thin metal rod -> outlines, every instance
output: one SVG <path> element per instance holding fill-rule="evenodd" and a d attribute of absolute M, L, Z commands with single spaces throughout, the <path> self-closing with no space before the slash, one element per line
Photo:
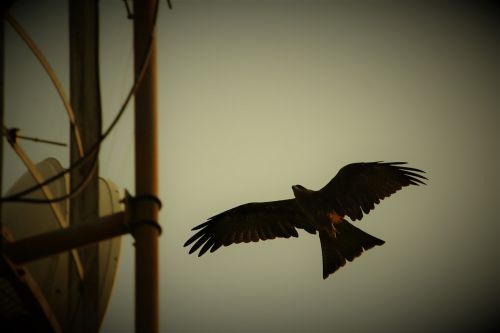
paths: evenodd
<path fill-rule="evenodd" d="M 50 78 L 62 101 L 67 112 L 71 125 L 74 129 L 75 140 L 77 141 L 79 155 L 81 158 L 84 154 L 84 149 L 80 132 L 78 125 L 77 126 L 75 115 L 62 85 L 50 64 L 41 51 L 30 37 L 29 35 L 11 14 L 7 12 L 5 15 L 5 19 L 25 42 L 39 61 Z"/>
<path fill-rule="evenodd" d="M 134 224 L 132 232 L 135 238 L 135 332 L 159 333 L 159 272 L 158 243 L 159 229 L 157 225 L 159 208 L 156 201 L 152 200 L 145 200 L 137 207 L 136 216 L 140 216 L 139 220 L 130 222 Z M 135 95 L 135 180 L 136 196 L 144 198 L 156 198 L 158 194 L 157 141 L 157 110 L 156 75 L 156 41 L 153 33 L 150 57 L 143 79 Z M 155 12 L 158 1 L 152 0 L 134 0 L 134 46 L 135 76 L 140 75 L 142 62 L 148 49 L 152 32 L 154 28 Z"/>
<path fill-rule="evenodd" d="M 29 137 L 21 135 L 19 135 L 15 136 L 19 139 L 21 139 L 36 142 L 43 143 L 60 146 L 64 147 L 68 146 L 66 145 L 68 144 L 55 141 L 37 138 L 33 137 Z"/>
<path fill-rule="evenodd" d="M 131 11 L 130 7 L 128 3 L 128 0 L 123 0 L 124 3 L 126 8 L 127 14 L 127 18 L 129 19 L 133 19 L 133 13 Z"/>
<path fill-rule="evenodd" d="M 11 128 L 6 131 L 2 129 L 2 135 L 4 136 L 8 136 L 8 140 L 14 140 L 21 139 L 30 141 L 43 143 L 55 145 L 62 146 L 66 147 L 68 145 L 66 143 L 62 143 L 60 142 L 32 137 L 30 137 L 18 134 L 19 130 L 18 128 Z M 2 125 L 3 127 L 3 123 L 2 121 Z"/>
<path fill-rule="evenodd" d="M 126 220 L 125 212 L 121 212 L 103 217 L 97 222 L 76 225 L 66 228 L 48 232 L 12 242 L 5 242 L 5 253 L 11 261 L 17 264 L 22 264 L 45 257 L 63 252 L 122 235 L 128 233 L 129 229 Z"/>

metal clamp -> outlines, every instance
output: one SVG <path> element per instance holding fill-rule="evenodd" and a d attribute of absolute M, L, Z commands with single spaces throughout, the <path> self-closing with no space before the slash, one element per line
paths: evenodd
<path fill-rule="evenodd" d="M 122 201 L 125 205 L 126 220 L 133 235 L 135 228 L 141 225 L 151 225 L 155 227 L 161 235 L 162 229 L 157 220 L 157 213 L 162 207 L 162 203 L 160 199 L 154 195 L 147 194 L 134 197 L 127 191 L 125 191 L 125 197 Z"/>

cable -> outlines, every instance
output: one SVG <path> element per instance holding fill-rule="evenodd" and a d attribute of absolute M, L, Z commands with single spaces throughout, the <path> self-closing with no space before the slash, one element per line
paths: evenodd
<path fill-rule="evenodd" d="M 60 172 L 41 183 L 26 189 L 0 199 L 0 201 L 5 202 L 32 200 L 36 199 L 25 199 L 21 200 L 23 196 L 27 195 L 56 180 L 62 177 L 66 174 L 74 170 L 80 166 L 99 151 L 100 146 L 114 128 L 122 116 L 128 104 L 138 88 L 145 74 L 147 68 L 149 64 L 149 60 L 151 56 L 153 43 L 154 41 L 158 14 L 159 0 L 157 0 L 154 13 L 154 17 L 147 48 L 141 67 L 139 74 L 136 78 L 135 81 L 117 114 L 105 132 L 101 136 L 99 140 L 93 145 L 85 155 L 76 161 L 65 170 Z M 72 195 L 70 192 L 66 195 Z M 89 177 L 85 177 L 86 180 Z"/>
<path fill-rule="evenodd" d="M 17 198 L 12 201 L 20 202 L 40 204 L 46 204 L 53 203 L 73 198 L 80 194 L 88 185 L 92 179 L 94 174 L 97 170 L 98 162 L 97 164 L 98 159 L 94 158 L 92 161 L 92 166 L 90 170 L 87 174 L 85 178 L 74 188 L 68 193 L 59 197 L 48 199 L 21 198 Z"/>

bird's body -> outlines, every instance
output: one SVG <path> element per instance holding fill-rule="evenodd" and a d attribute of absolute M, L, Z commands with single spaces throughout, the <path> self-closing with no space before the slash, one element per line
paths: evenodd
<path fill-rule="evenodd" d="M 199 257 L 209 250 L 213 252 L 223 245 L 226 246 L 235 243 L 272 239 L 276 237 L 299 237 L 296 228 L 303 229 L 312 234 L 319 233 L 323 259 L 323 277 L 325 278 L 345 264 L 346 260 L 351 261 L 363 252 L 377 245 L 381 245 L 385 242 L 370 235 L 355 227 L 344 219 L 347 215 L 352 221 L 359 220 L 383 199 L 405 186 L 423 184 L 422 170 L 401 166 L 404 162 L 387 163 L 372 162 L 350 164 L 342 168 L 332 180 L 319 191 L 314 191 L 299 185 L 292 186 L 295 199 L 246 204 L 236 207 L 212 217 L 192 230 L 200 230 L 186 242 L 185 247 L 195 242 L 190 251 L 192 253 L 201 247 Z"/>
<path fill-rule="evenodd" d="M 335 238 L 336 231 L 335 224 L 341 223 L 343 220 L 343 216 L 341 216 L 334 210 L 324 210 L 323 198 L 315 191 L 306 188 L 301 185 L 294 185 L 292 188 L 297 205 L 301 213 L 308 219 L 310 224 L 315 226 L 315 229 L 319 231 L 321 230 Z"/>

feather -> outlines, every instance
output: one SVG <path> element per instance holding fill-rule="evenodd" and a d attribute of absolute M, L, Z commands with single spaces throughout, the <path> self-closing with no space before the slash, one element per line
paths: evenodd
<path fill-rule="evenodd" d="M 199 257 L 209 250 L 213 252 L 220 248 L 222 245 L 227 246 L 235 243 L 250 242 L 254 242 L 281 237 L 288 238 L 292 236 L 299 237 L 296 228 L 302 228 L 311 233 L 315 233 L 315 228 L 307 219 L 299 209 L 293 199 L 258 203 L 249 203 L 238 206 L 209 218 L 207 221 L 193 228 L 196 232 L 183 246 L 188 246 L 194 244 L 188 253 L 193 253 L 200 248 Z"/>
<path fill-rule="evenodd" d="M 382 200 L 388 197 L 406 186 L 413 185 L 422 185 L 427 178 L 423 175 L 424 171 L 418 169 L 405 166 L 407 162 L 393 162 L 389 163 L 377 162 L 370 162 L 368 163 L 355 163 L 344 166 L 330 182 L 318 192 L 322 201 L 327 202 L 327 209 L 335 211 L 341 216 L 346 215 L 353 220 L 361 220 L 364 214 L 368 214 Z"/>

